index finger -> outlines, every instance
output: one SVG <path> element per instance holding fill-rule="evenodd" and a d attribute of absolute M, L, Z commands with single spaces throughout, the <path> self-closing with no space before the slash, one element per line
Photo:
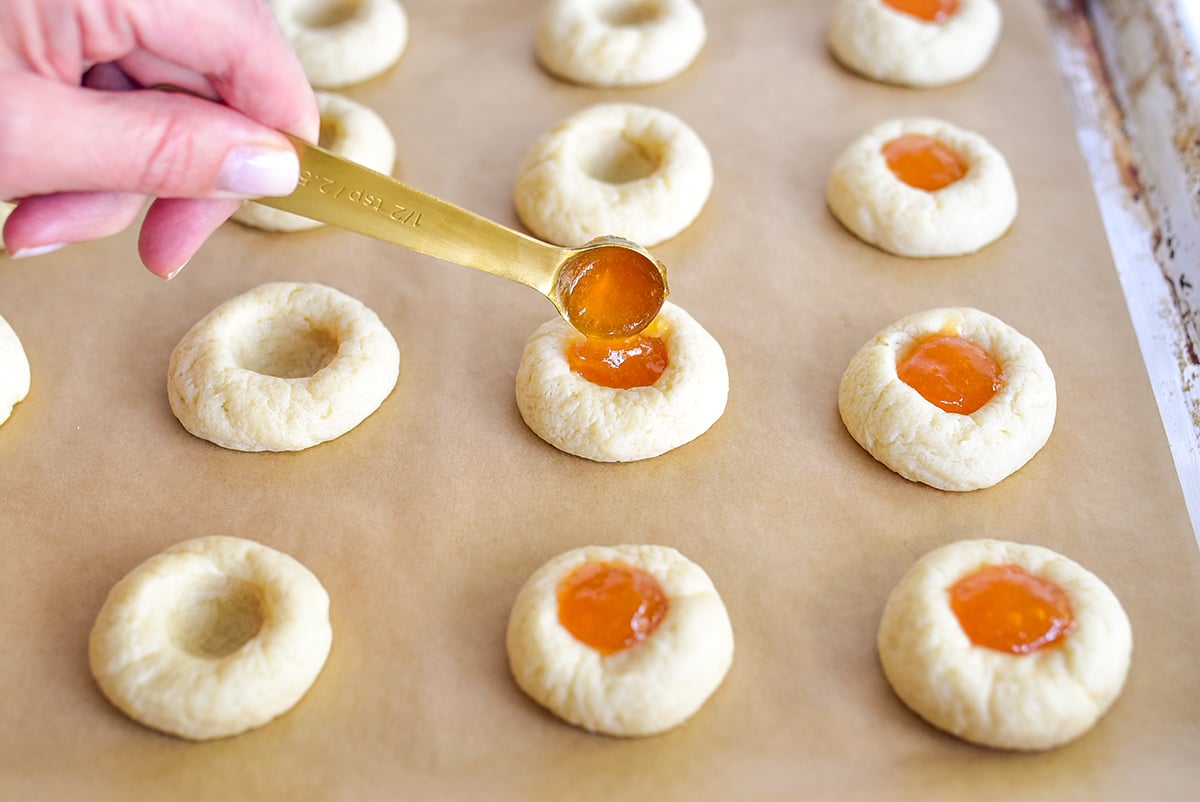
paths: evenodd
<path fill-rule="evenodd" d="M 82 3 L 117 4 L 119 13 L 106 15 L 98 26 L 89 26 L 82 38 L 83 58 L 97 62 L 118 60 L 134 78 L 145 83 L 163 80 L 144 73 L 153 72 L 161 77 L 162 70 L 155 70 L 154 59 L 204 75 L 225 104 L 260 123 L 314 141 L 319 131 L 319 116 L 311 87 L 293 51 L 280 32 L 269 5 L 261 0 L 179 0 L 169 3 L 122 0 L 78 0 Z"/>

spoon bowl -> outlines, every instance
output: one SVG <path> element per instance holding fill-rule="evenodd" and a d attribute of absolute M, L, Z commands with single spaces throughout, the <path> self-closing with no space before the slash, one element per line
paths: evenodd
<path fill-rule="evenodd" d="M 413 251 L 486 272 L 529 286 L 549 298 L 563 317 L 587 336 L 612 338 L 633 336 L 654 319 L 668 293 L 666 268 L 643 247 L 619 237 L 601 237 L 575 249 L 548 244 L 449 203 L 285 133 L 300 159 L 300 178 L 296 190 L 288 196 L 259 198 L 255 202 L 398 245 Z"/>

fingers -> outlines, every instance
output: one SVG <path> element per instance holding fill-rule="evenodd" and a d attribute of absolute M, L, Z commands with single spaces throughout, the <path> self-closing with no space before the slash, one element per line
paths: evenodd
<path fill-rule="evenodd" d="M 125 75 L 140 88 L 168 87 L 181 89 L 198 96 L 217 102 L 223 102 L 216 90 L 204 75 L 147 51 L 138 49 L 121 58 L 117 63 Z"/>
<path fill-rule="evenodd" d="M 299 168 L 290 147 L 275 128 L 315 141 L 320 127 L 315 99 L 296 58 L 278 30 L 268 4 L 258 0 L 177 0 L 171 3 L 146 3 L 139 0 L 9 0 L 0 10 L 6 36 L 0 38 L 0 57 L 9 47 L 17 61 L 0 60 L 0 197 L 102 189 L 174 197 L 249 197 L 286 194 L 294 187 Z M 83 66 L 117 61 L 129 80 L 107 67 L 89 77 L 91 85 L 124 90 L 131 84 L 172 83 L 222 100 L 226 108 L 187 97 L 151 92 L 99 92 L 75 87 Z"/>
<path fill-rule="evenodd" d="M 319 129 L 319 118 L 312 90 L 292 50 L 279 31 L 269 4 L 258 0 L 227 0 L 217 3 L 206 0 L 189 0 L 173 3 L 147 3 L 142 0 L 118 0 L 130 20 L 138 48 L 125 48 L 124 55 L 142 49 L 162 61 L 192 70 L 207 79 L 225 103 L 269 127 L 281 129 L 315 142 Z M 148 80 L 141 70 L 154 68 L 152 58 L 134 56 L 138 60 L 122 66 L 146 86 L 164 79 Z M 113 56 L 90 55 L 95 61 L 112 60 Z"/>
<path fill-rule="evenodd" d="M 300 166 L 293 148 L 281 134 L 223 106 L 184 94 L 155 91 L 101 92 L 58 84 L 24 74 L 10 79 L 0 95 L 0 197 L 17 197 L 66 191 L 108 190 L 164 197 L 230 198 L 289 194 L 295 187 Z M 28 114 L 29 108 L 54 108 L 53 120 Z"/>
<path fill-rule="evenodd" d="M 276 128 L 316 142 L 320 119 L 311 88 L 264 0 L 176 0 L 168 4 L 139 0 L 3 0 L 0 13 L 0 198 L 25 198 L 6 231 L 15 251 L 105 236 L 131 224 L 147 196 L 163 198 L 147 210 L 139 248 L 148 267 L 160 275 L 173 275 L 237 206 L 228 199 L 289 194 L 295 187 L 300 169 L 294 150 Z M 221 103 L 180 94 L 136 88 L 163 83 L 175 84 Z M 90 65 L 84 88 L 75 84 Z"/>
<path fill-rule="evenodd" d="M 143 222 L 139 239 L 139 253 L 148 270 L 165 279 L 171 278 L 181 270 L 214 231 L 238 209 L 240 201 L 221 200 L 215 201 L 180 199 L 159 199 L 150 206 Z"/>
<path fill-rule="evenodd" d="M 6 244 L 14 255 L 37 255 L 65 244 L 102 238 L 122 231 L 134 222 L 145 204 L 146 198 L 140 195 L 105 192 L 65 193 L 27 198 L 14 209 L 4 230 Z M 206 240 L 240 205 L 240 201 L 210 201 L 179 199 L 164 199 L 153 202 L 145 214 L 139 239 L 139 252 L 148 270 L 163 278 L 172 278 L 188 262 Z"/>
<path fill-rule="evenodd" d="M 65 193 L 27 198 L 14 210 L 5 228 L 5 240 L 14 254 L 40 252 L 44 247 L 91 240 L 108 236 L 123 230 L 133 223 L 145 204 L 147 198 L 136 194 L 105 192 Z"/>
<path fill-rule="evenodd" d="M 315 140 L 320 123 L 311 89 L 292 50 L 279 31 L 269 4 L 260 0 L 177 0 L 151 3 L 140 0 L 6 0 L 0 4 L 0 52 L 8 50 L 30 73 L 54 82 L 74 84 L 88 64 L 120 61 L 138 53 L 126 67 L 134 79 L 147 86 L 169 81 L 193 90 L 197 81 L 209 81 L 223 102 L 267 126 Z"/>
<path fill-rule="evenodd" d="M 89 88 L 106 91 L 128 91 L 142 87 L 136 82 L 115 63 L 109 62 L 94 65 L 83 76 L 82 85 Z"/>

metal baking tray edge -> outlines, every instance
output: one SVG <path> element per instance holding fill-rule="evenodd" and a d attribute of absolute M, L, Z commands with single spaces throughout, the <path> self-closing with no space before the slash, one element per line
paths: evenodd
<path fill-rule="evenodd" d="M 1192 0 L 1154 0 L 1140 4 L 1123 0 L 1045 0 L 1051 17 L 1056 53 L 1073 105 L 1079 142 L 1091 176 L 1117 270 L 1163 422 L 1198 543 L 1200 539 L 1200 107 L 1200 76 L 1195 61 L 1200 33 L 1200 11 Z"/>

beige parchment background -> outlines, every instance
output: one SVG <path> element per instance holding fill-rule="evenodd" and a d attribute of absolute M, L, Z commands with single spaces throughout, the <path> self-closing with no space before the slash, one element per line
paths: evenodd
<path fill-rule="evenodd" d="M 724 344 L 733 385 L 725 417 L 699 441 L 650 462 L 603 466 L 558 453 L 523 427 L 512 393 L 522 342 L 554 310 L 529 289 L 335 230 L 276 236 L 227 224 L 174 282 L 161 283 L 138 266 L 132 233 L 22 263 L 0 256 L 0 311 L 20 334 L 33 366 L 34 389 L 0 431 L 0 699 L 0 799 L 396 800 L 1192 799 L 1200 780 L 1200 560 L 1081 160 L 1039 2 L 1004 2 L 1005 31 L 992 63 L 977 78 L 950 88 L 917 92 L 868 83 L 836 66 L 823 46 L 826 2 L 705 2 L 711 37 L 697 63 L 679 79 L 645 90 L 600 91 L 562 84 L 539 71 L 531 50 L 540 2 L 406 0 L 412 28 L 410 51 L 391 72 L 345 93 L 378 109 L 397 133 L 401 179 L 500 221 L 517 226 L 509 192 L 522 154 L 539 132 L 591 102 L 628 99 L 677 112 L 706 140 L 717 168 L 714 194 L 696 224 L 654 252 L 670 266 L 673 296 Z M 1130 683 L 1109 716 L 1085 738 L 1052 754 L 1016 755 L 975 748 L 930 729 L 894 699 L 877 665 L 873 635 L 886 593 L 919 554 L 953 539 L 988 536 L 1043 544 L 1068 554 L 1107 580 L 1128 608 L 1136 639 Z M 331 593 L 335 643 L 323 675 L 295 710 L 269 726 L 234 739 L 194 745 L 141 728 L 107 705 L 87 674 L 86 635 L 109 587 L 137 563 L 173 542 L 215 532 L 254 538 L 300 558 Z M 731 675 L 706 707 L 683 728 L 652 740 L 624 741 L 589 735 L 556 721 L 519 693 L 508 675 L 502 639 L 509 606 L 522 581 L 548 557 L 579 544 L 652 541 L 675 546 L 708 569 L 730 608 L 738 647 Z M 1048 445 L 1025 469 L 994 488 L 958 496 L 907 482 L 873 461 L 843 430 L 836 411 L 837 380 L 853 352 L 880 328 L 907 313 L 938 305 L 977 305 L 1039 342 L 1059 381 L 1059 419 Z M 167 357 L 182 334 L 217 303 L 267 280 L 324 281 L 377 310 L 403 349 L 400 383 L 379 411 L 343 438 L 298 454 L 235 454 L 189 436 L 174 420 L 164 395 Z M 890 257 L 855 240 L 828 215 L 822 193 L 829 163 L 850 140 L 883 117 L 928 113 L 983 133 L 1010 159 L 1022 201 L 1009 235 L 977 255 L 932 262 Z"/>

